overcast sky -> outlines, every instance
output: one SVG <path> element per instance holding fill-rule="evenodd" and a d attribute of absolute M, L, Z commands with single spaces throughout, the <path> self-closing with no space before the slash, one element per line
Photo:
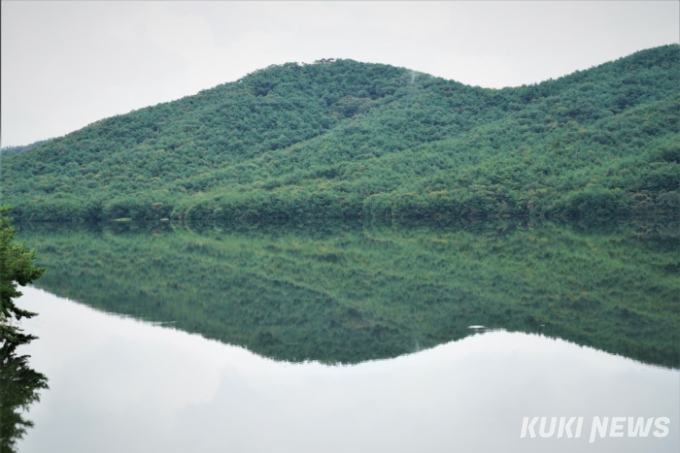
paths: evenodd
<path fill-rule="evenodd" d="M 533 83 L 588 68 L 651 47 L 680 41 L 680 3 L 676 1 L 577 1 L 391 2 L 306 1 L 246 2 L 122 2 L 2 1 L 1 33 L 1 120 L 2 146 L 20 145 L 67 134 L 99 119 L 192 94 L 218 84 L 233 81 L 259 68 L 292 61 L 309 62 L 322 58 L 343 58 L 400 66 L 473 85 L 495 88 Z"/>

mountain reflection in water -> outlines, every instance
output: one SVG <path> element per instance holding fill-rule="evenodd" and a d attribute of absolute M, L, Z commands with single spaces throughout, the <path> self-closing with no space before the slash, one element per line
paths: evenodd
<path fill-rule="evenodd" d="M 678 270 L 678 224 L 628 223 L 592 229 L 545 224 L 491 223 L 478 225 L 393 227 L 330 223 L 299 226 L 228 227 L 223 225 L 117 224 L 88 227 L 23 225 L 19 235 L 38 250 L 39 264 L 50 270 L 36 285 L 53 293 L 110 312 L 133 316 L 246 348 L 266 357 L 293 362 L 353 363 L 398 356 L 463 338 L 476 332 L 470 326 L 543 334 L 649 363 L 674 368 L 680 367 L 680 314 Z"/>

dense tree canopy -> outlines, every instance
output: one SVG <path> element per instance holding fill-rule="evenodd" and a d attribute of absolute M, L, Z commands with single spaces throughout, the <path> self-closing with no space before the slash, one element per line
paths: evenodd
<path fill-rule="evenodd" d="M 680 132 L 680 45 L 670 45 L 648 50 L 584 71 L 534 85 L 496 90 L 471 87 L 402 68 L 344 60 L 326 60 L 304 65 L 293 63 L 272 66 L 235 81 L 176 101 L 101 120 L 81 130 L 2 158 L 2 197 L 15 207 L 15 217 L 44 220 L 155 219 L 162 218 L 240 220 L 311 217 L 350 218 L 450 218 L 518 215 L 600 219 L 632 214 L 677 213 L 680 197 Z"/>
<path fill-rule="evenodd" d="M 17 285 L 26 285 L 37 279 L 44 273 L 45 269 L 34 266 L 35 251 L 27 249 L 24 245 L 15 243 L 14 238 L 16 231 L 11 225 L 11 219 L 6 216 L 8 208 L 0 208 L 0 346 L 4 346 L 6 343 L 18 345 L 29 341 L 32 337 L 24 334 L 11 322 L 25 317 L 29 318 L 35 315 L 34 313 L 24 310 L 16 306 L 14 299 L 23 294 L 17 289 Z"/>

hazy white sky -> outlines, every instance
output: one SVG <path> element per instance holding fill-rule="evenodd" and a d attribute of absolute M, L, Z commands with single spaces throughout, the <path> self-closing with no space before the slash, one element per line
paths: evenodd
<path fill-rule="evenodd" d="M 259 68 L 292 61 L 309 62 L 322 58 L 343 58 L 400 66 L 473 85 L 499 87 L 534 83 L 584 69 L 651 47 L 680 41 L 680 1 L 457 1 L 418 2 L 280 1 L 222 2 L 2 1 L 1 35 L 1 146 L 21 145 L 71 132 L 102 118 L 189 95 L 218 84 L 233 81 Z"/>

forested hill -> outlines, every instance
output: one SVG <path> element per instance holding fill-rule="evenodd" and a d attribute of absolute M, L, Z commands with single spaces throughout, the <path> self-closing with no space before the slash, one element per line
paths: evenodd
<path fill-rule="evenodd" d="M 45 140 L 41 140 L 27 145 L 21 146 L 12 146 L 4 147 L 0 148 L 0 158 L 10 155 L 25 151 L 36 147 L 46 143 L 49 139 Z"/>
<path fill-rule="evenodd" d="M 402 68 L 331 59 L 304 65 L 289 63 L 260 70 L 232 83 L 224 84 L 189 97 L 96 122 L 76 132 L 1 159 L 3 204 L 13 205 L 12 216 L 27 220 L 161 219 L 260 220 L 264 218 L 343 217 L 370 218 L 452 218 L 517 215 L 599 219 L 635 214 L 678 214 L 680 195 L 680 45 L 670 45 L 647 50 L 585 71 L 535 85 L 497 90 L 471 87 Z"/>

